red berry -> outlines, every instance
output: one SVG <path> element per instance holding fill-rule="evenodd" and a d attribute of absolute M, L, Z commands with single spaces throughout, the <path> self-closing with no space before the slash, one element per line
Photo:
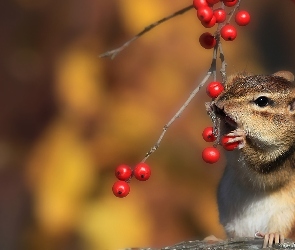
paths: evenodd
<path fill-rule="evenodd" d="M 137 164 L 134 169 L 134 174 L 135 178 L 141 181 L 145 181 L 149 179 L 151 174 L 151 170 L 149 166 L 145 163 L 141 162 L 142 163 Z"/>
<path fill-rule="evenodd" d="M 225 21 L 226 19 L 226 13 L 224 9 L 219 8 L 213 11 L 213 15 L 214 15 L 216 19 L 216 23 L 221 23 Z"/>
<path fill-rule="evenodd" d="M 209 5 L 213 5 L 221 1 L 219 0 L 206 0 L 208 4 Z"/>
<path fill-rule="evenodd" d="M 212 142 L 216 140 L 216 138 L 213 133 L 213 127 L 206 127 L 203 132 L 202 135 L 203 139 L 207 142 Z"/>
<path fill-rule="evenodd" d="M 207 94 L 212 98 L 216 98 L 224 89 L 223 85 L 219 82 L 215 81 L 209 83 L 206 89 Z"/>
<path fill-rule="evenodd" d="M 209 7 L 199 7 L 197 11 L 197 15 L 200 21 L 202 21 L 209 22 L 211 19 L 213 15 L 213 12 L 211 8 Z"/>
<path fill-rule="evenodd" d="M 224 40 L 229 41 L 233 41 L 236 37 L 237 35 L 237 31 L 235 27 L 229 24 L 228 24 L 224 26 L 223 26 L 220 31 L 221 36 Z"/>
<path fill-rule="evenodd" d="M 121 198 L 125 197 L 129 194 L 130 190 L 130 187 L 127 182 L 123 181 L 119 181 L 115 182 L 112 188 L 113 194 L 117 197 Z"/>
<path fill-rule="evenodd" d="M 208 5 L 207 1 L 205 0 L 193 0 L 193 5 L 195 9 L 197 9 L 201 7 L 207 7 Z"/>
<path fill-rule="evenodd" d="M 202 47 L 206 49 L 212 49 L 216 44 L 216 40 L 214 36 L 210 33 L 208 32 L 203 33 L 200 37 L 199 40 L 199 41 Z"/>
<path fill-rule="evenodd" d="M 208 22 L 203 21 L 201 22 L 204 27 L 209 28 L 213 27 L 216 23 L 216 17 L 213 15 L 210 21 Z"/>
<path fill-rule="evenodd" d="M 240 142 L 236 141 L 238 142 L 228 143 L 229 139 L 236 138 L 233 136 L 223 136 L 221 140 L 221 143 L 224 148 L 229 151 L 231 151 L 238 147 L 239 143 Z"/>
<path fill-rule="evenodd" d="M 128 165 L 123 164 L 121 165 L 120 165 L 116 168 L 115 172 L 115 176 L 120 180 L 124 181 L 128 180 L 131 176 L 132 174 L 132 170 Z"/>
<path fill-rule="evenodd" d="M 231 7 L 237 4 L 238 0 L 223 0 L 224 5 L 228 7 Z"/>
<path fill-rule="evenodd" d="M 202 157 L 204 161 L 211 164 L 217 162 L 219 160 L 220 156 L 220 152 L 216 148 L 212 147 L 208 147 L 204 149 L 202 153 Z"/>
<path fill-rule="evenodd" d="M 247 25 L 250 21 L 250 14 L 246 11 L 241 11 L 237 12 L 235 16 L 235 20 L 238 25 L 243 26 Z"/>

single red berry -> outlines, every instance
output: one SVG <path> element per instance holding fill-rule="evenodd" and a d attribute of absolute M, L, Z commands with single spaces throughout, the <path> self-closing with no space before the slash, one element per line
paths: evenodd
<path fill-rule="evenodd" d="M 236 37 L 237 35 L 237 31 L 235 27 L 229 24 L 228 24 L 224 26 L 223 26 L 220 31 L 221 36 L 224 40 L 229 41 L 233 41 Z"/>
<path fill-rule="evenodd" d="M 223 0 L 224 5 L 228 7 L 231 7 L 237 4 L 238 0 Z"/>
<path fill-rule="evenodd" d="M 238 25 L 243 26 L 247 25 L 250 21 L 250 14 L 246 11 L 242 10 L 242 11 L 237 12 L 235 16 L 235 20 Z"/>
<path fill-rule="evenodd" d="M 221 23 L 225 21 L 226 19 L 226 13 L 224 9 L 219 8 L 213 11 L 213 15 L 214 15 L 216 19 L 216 23 Z"/>
<path fill-rule="evenodd" d="M 208 5 L 207 1 L 205 0 L 193 0 L 193 5 L 195 9 L 197 9 L 201 7 L 207 7 Z"/>
<path fill-rule="evenodd" d="M 236 137 L 232 136 L 223 136 L 221 140 L 221 143 L 224 148 L 229 151 L 231 151 L 235 149 L 239 146 L 239 142 L 238 141 L 236 142 L 229 143 L 227 142 L 231 139 Z"/>
<path fill-rule="evenodd" d="M 124 181 L 128 180 L 131 176 L 132 174 L 132 170 L 128 165 L 123 164 L 121 165 L 120 165 L 116 168 L 115 172 L 115 176 L 120 180 Z"/>
<path fill-rule="evenodd" d="M 123 181 L 118 181 L 114 183 L 112 188 L 113 194 L 117 197 L 121 198 L 125 197 L 129 194 L 130 190 L 130 187 L 127 182 Z"/>
<path fill-rule="evenodd" d="M 151 174 L 151 170 L 149 166 L 145 163 L 141 162 L 142 163 L 137 164 L 134 169 L 134 174 L 135 178 L 141 181 L 145 181 L 149 179 Z"/>
<path fill-rule="evenodd" d="M 197 15 L 200 21 L 202 21 L 209 22 L 211 19 L 213 15 L 213 12 L 211 8 L 209 7 L 199 7 L 197 11 Z"/>
<path fill-rule="evenodd" d="M 203 139 L 207 142 L 212 142 L 216 140 L 216 138 L 213 133 L 213 127 L 206 127 L 203 131 L 202 135 Z"/>
<path fill-rule="evenodd" d="M 224 89 L 223 85 L 220 82 L 216 81 L 212 81 L 214 82 L 210 82 L 207 86 L 206 91 L 208 95 L 212 98 L 216 98 Z"/>
<path fill-rule="evenodd" d="M 216 40 L 214 36 L 210 33 L 208 32 L 206 32 L 202 34 L 199 38 L 199 42 L 202 47 L 206 49 L 212 49 L 216 44 Z"/>
<path fill-rule="evenodd" d="M 209 28 L 213 27 L 216 23 L 216 17 L 213 15 L 210 21 L 208 22 L 203 21 L 201 22 L 204 27 Z"/>
<path fill-rule="evenodd" d="M 212 6 L 217 3 L 221 1 L 219 0 L 206 0 L 208 4 L 208 5 L 212 5 Z"/>
<path fill-rule="evenodd" d="M 220 157 L 220 152 L 214 147 L 208 147 L 204 149 L 202 153 L 202 157 L 205 162 L 212 164 L 218 161 Z"/>

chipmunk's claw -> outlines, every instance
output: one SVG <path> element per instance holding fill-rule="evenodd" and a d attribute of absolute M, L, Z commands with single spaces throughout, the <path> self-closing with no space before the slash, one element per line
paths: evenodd
<path fill-rule="evenodd" d="M 232 137 L 234 138 L 231 138 L 226 142 L 229 143 L 239 142 L 238 149 L 242 149 L 245 145 L 246 139 L 245 141 L 246 135 L 246 134 L 244 130 L 237 128 L 239 129 L 234 130 L 227 134 L 227 136 Z"/>
<path fill-rule="evenodd" d="M 239 129 L 234 130 L 227 134 L 227 136 L 231 136 L 244 137 L 246 136 L 246 134 L 244 130 L 237 128 Z"/>
<path fill-rule="evenodd" d="M 263 247 L 263 248 L 272 247 L 273 243 L 275 244 L 284 243 L 284 235 L 277 232 L 273 233 L 267 233 L 265 234 L 260 232 L 256 232 L 255 234 L 255 238 L 264 238 Z"/>

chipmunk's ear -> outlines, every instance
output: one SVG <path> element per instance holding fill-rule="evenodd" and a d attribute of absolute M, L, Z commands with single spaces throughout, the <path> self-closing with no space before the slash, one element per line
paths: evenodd
<path fill-rule="evenodd" d="M 294 76 L 293 73 L 292 73 L 288 71 L 279 71 L 275 73 L 274 72 L 273 76 L 277 76 L 282 77 L 291 82 L 295 81 L 294 80 Z"/>

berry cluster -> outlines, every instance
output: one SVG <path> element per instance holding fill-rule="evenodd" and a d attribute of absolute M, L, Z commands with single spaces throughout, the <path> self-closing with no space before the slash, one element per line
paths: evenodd
<path fill-rule="evenodd" d="M 220 154 L 219 150 L 215 147 L 208 147 L 203 150 L 202 155 L 203 160 L 208 163 L 214 163 L 218 161 L 220 157 Z M 213 99 L 219 96 L 219 94 L 224 90 L 223 86 L 220 82 L 214 81 L 210 82 L 207 86 L 206 91 L 209 97 L 213 98 Z M 235 137 L 226 136 L 226 135 L 221 138 L 221 143 L 223 147 L 227 150 L 231 151 L 238 147 L 239 143 L 240 142 L 233 142 L 229 143 L 228 141 Z M 206 127 L 203 131 L 202 135 L 203 139 L 207 142 L 213 142 L 216 140 L 216 136 L 215 136 L 213 131 L 213 127 Z"/>
<path fill-rule="evenodd" d="M 213 6 L 221 1 L 223 4 L 223 6 L 231 7 L 235 6 L 238 2 L 238 0 L 193 0 L 194 7 L 197 11 L 197 15 L 202 24 L 205 28 L 209 28 L 213 27 L 217 23 L 224 23 L 226 19 L 227 14 L 224 8 L 219 8 L 213 9 Z M 237 34 L 237 30 L 232 24 L 226 23 L 220 30 L 220 35 L 224 40 L 228 41 L 232 41 L 236 38 Z M 209 49 L 213 48 L 216 44 L 216 40 L 215 36 L 208 32 L 205 32 L 200 36 L 199 41 L 202 47 Z M 250 14 L 246 11 L 242 10 L 237 12 L 235 16 L 235 21 L 238 25 L 243 26 L 247 25 L 250 21 Z"/>
<path fill-rule="evenodd" d="M 128 183 L 130 182 L 132 177 L 133 177 L 134 175 L 137 180 L 144 181 L 148 180 L 151 174 L 151 169 L 146 163 L 142 162 L 138 164 L 137 164 L 133 170 L 132 170 L 130 166 L 123 164 L 119 165 L 116 169 L 115 171 L 115 175 L 119 181 L 116 181 L 113 185 L 112 189 L 113 193 L 116 197 L 122 198 L 127 196 L 128 195 L 130 191 L 130 187 Z"/>
<path fill-rule="evenodd" d="M 240 0 L 193 0 L 193 6 L 197 11 L 197 15 L 202 24 L 206 28 L 210 28 L 219 23 L 217 30 L 213 36 L 210 32 L 205 32 L 200 36 L 199 41 L 202 47 L 206 49 L 216 49 L 217 42 L 221 45 L 219 41 L 221 36 L 225 41 L 231 41 L 235 39 L 237 35 L 237 30 L 233 25 L 229 24 L 234 14 L 239 6 Z M 162 133 L 157 142 L 146 155 L 146 156 L 141 163 L 137 164 L 133 170 L 127 165 L 123 164 L 118 166 L 115 171 L 115 174 L 118 179 L 113 185 L 112 190 L 114 195 L 121 198 L 125 197 L 129 194 L 130 190 L 129 184 L 133 176 L 140 181 L 144 181 L 148 180 L 151 174 L 150 167 L 144 162 L 158 147 L 166 131 L 169 127 L 181 113 L 197 92 L 200 86 L 197 87 L 186 102 L 175 115 L 165 126 Z M 214 163 L 218 161 L 220 157 L 220 153 L 214 143 L 213 147 L 208 147 L 203 150 L 202 155 L 203 160 L 208 163 Z M 220 82 L 214 81 L 207 85 L 207 94 L 213 99 L 218 97 L 223 90 L 223 86 Z M 242 10 L 237 12 L 235 15 L 235 21 L 237 25 L 244 26 L 250 22 L 250 14 L 246 11 Z M 221 138 L 221 145 L 227 150 L 233 150 L 237 148 L 240 142 L 233 142 L 232 137 L 226 135 Z M 209 142 L 213 142 L 217 139 L 215 135 L 212 127 L 206 127 L 202 134 L 205 141 Z M 117 49 L 102 55 L 112 55 L 112 58 L 126 46 L 124 45 Z M 148 27 L 137 36 L 140 36 L 150 29 L 149 27 L 154 27 L 165 20 L 167 20 L 171 17 L 161 20 Z M 232 7 L 235 6 L 232 11 L 227 14 L 226 7 Z M 176 12 L 173 16 L 180 13 L 183 13 L 191 7 L 187 8 L 179 12 Z M 129 40 L 126 44 L 128 44 L 134 40 Z M 219 2 L 220 6 L 216 7 Z M 214 67 L 216 69 L 216 63 Z"/>

